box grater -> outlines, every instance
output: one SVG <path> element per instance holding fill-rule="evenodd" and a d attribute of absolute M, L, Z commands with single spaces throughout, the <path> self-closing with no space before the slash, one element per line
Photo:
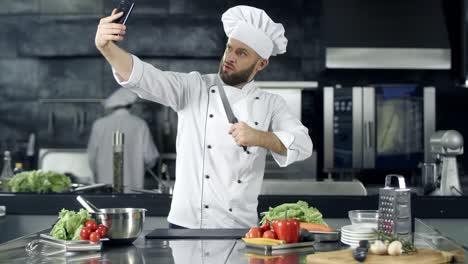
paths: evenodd
<path fill-rule="evenodd" d="M 385 187 L 380 189 L 379 194 L 378 229 L 380 231 L 387 235 L 407 241 L 412 241 L 412 229 L 411 206 L 411 196 L 410 189 L 406 187 L 404 176 L 394 174 L 386 175 L 385 182 Z M 392 178 L 398 178 L 399 188 L 390 187 Z"/>

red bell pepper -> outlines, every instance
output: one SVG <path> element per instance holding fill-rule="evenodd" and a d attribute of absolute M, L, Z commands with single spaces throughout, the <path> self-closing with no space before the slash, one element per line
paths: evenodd
<path fill-rule="evenodd" d="M 300 226 L 300 221 L 296 219 L 282 219 L 284 220 L 279 220 L 273 221 L 272 225 L 275 232 L 279 240 L 283 240 L 287 243 L 295 243 L 299 242 Z"/>

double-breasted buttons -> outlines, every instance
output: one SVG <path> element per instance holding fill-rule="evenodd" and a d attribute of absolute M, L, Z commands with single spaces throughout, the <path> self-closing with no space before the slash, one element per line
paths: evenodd
<path fill-rule="evenodd" d="M 207 145 L 207 148 L 210 149 L 213 147 L 211 145 Z"/>
<path fill-rule="evenodd" d="M 210 118 L 214 118 L 212 117 L 215 115 L 211 114 L 209 116 Z"/>
<path fill-rule="evenodd" d="M 211 177 L 209 175 L 205 175 L 205 178 L 208 179 Z"/>
<path fill-rule="evenodd" d="M 260 99 L 258 95 L 257 97 L 256 95 L 255 100 L 259 100 Z M 256 120 L 254 123 L 254 125 L 258 125 L 259 124 Z"/>
<path fill-rule="evenodd" d="M 208 205 L 204 205 L 204 208 L 207 209 L 210 207 Z"/>

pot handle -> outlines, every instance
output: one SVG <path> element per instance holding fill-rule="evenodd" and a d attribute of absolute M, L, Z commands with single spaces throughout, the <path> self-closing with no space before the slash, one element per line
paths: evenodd
<path fill-rule="evenodd" d="M 97 207 L 87 200 L 80 195 L 79 194 L 76 198 L 81 205 L 91 213 L 98 213 L 101 211 Z"/>

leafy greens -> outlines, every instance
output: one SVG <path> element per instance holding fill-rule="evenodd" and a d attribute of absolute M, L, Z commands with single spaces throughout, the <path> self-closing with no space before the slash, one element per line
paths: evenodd
<path fill-rule="evenodd" d="M 59 219 L 53 227 L 49 234 L 58 239 L 69 240 L 80 240 L 80 232 L 86 221 L 91 219 L 91 215 L 88 211 L 84 209 L 80 209 L 78 213 L 64 209 L 59 212 Z"/>
<path fill-rule="evenodd" d="M 36 192 L 40 193 L 51 192 L 61 192 L 68 189 L 71 184 L 70 178 L 60 173 L 49 171 L 36 170 L 34 171 L 26 171 L 15 175 L 10 179 L 8 181 L 8 186 L 11 192 Z"/>
<path fill-rule="evenodd" d="M 289 218 L 293 218 L 297 219 L 302 222 L 314 223 L 328 226 L 323 219 L 321 214 L 319 210 L 313 207 L 309 207 L 308 203 L 304 201 L 299 201 L 296 203 L 285 203 L 275 207 L 274 208 L 270 207 L 268 212 L 264 212 L 260 225 L 263 226 L 267 218 L 270 222 L 278 220 Z"/>

